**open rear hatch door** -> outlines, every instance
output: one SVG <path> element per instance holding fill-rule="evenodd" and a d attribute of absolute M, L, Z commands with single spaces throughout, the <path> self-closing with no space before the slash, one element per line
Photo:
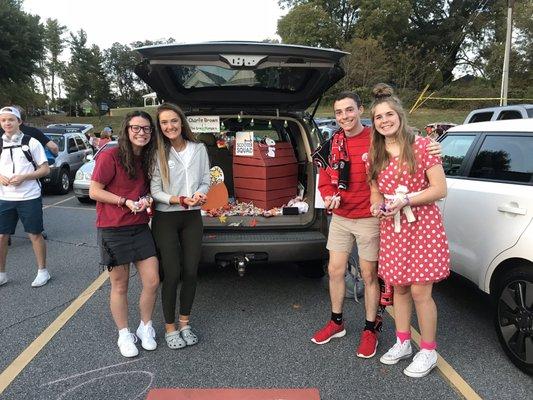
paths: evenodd
<path fill-rule="evenodd" d="M 136 49 L 142 55 L 142 61 L 136 66 L 135 73 L 156 92 L 160 100 L 177 103 L 185 108 L 200 110 L 270 110 L 301 111 L 306 109 L 329 88 L 344 76 L 344 71 L 340 65 L 340 61 L 347 53 L 337 50 L 288 45 L 248 42 L 209 42 L 196 44 L 148 46 Z"/>

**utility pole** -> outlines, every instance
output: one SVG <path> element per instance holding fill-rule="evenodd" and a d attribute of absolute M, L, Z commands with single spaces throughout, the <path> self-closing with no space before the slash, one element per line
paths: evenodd
<path fill-rule="evenodd" d="M 507 105 L 508 90 L 508 86 L 509 64 L 511 44 L 512 34 L 512 23 L 513 9 L 515 0 L 507 0 L 508 5 L 507 24 L 506 38 L 504 55 L 504 59 L 502 75 L 501 93 L 500 100 L 500 106 L 503 106 Z"/>

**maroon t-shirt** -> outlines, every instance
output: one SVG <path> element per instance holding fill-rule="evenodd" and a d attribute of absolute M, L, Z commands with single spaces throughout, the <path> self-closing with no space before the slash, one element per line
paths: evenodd
<path fill-rule="evenodd" d="M 122 197 L 135 201 L 149 192 L 149 182 L 146 180 L 142 171 L 141 156 L 135 157 L 136 173 L 136 179 L 130 179 L 120 162 L 118 155 L 118 146 L 104 151 L 98 156 L 92 176 L 92 180 L 103 184 L 105 190 Z M 146 224 L 150 221 L 146 211 L 133 214 L 127 206 L 119 207 L 115 204 L 110 204 L 97 202 L 96 209 L 96 226 L 100 228 L 117 227 Z"/>

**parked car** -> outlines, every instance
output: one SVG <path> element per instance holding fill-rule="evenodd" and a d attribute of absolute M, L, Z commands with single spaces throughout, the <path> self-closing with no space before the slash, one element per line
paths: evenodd
<path fill-rule="evenodd" d="M 324 141 L 330 138 L 339 128 L 337 124 L 334 125 L 330 123 L 326 124 L 318 125 Z M 372 122 L 370 118 L 360 118 L 361 122 L 363 126 L 371 126 Z"/>
<path fill-rule="evenodd" d="M 533 119 L 522 119 L 468 124 L 451 128 L 441 139 L 444 169 L 447 177 L 448 195 L 440 204 L 449 241 L 452 269 L 476 284 L 481 290 L 489 294 L 493 301 L 495 328 L 502 348 L 514 364 L 527 373 L 533 374 L 533 125 Z"/>
<path fill-rule="evenodd" d="M 245 42 L 211 42 L 199 44 L 150 46 L 137 49 L 143 59 L 134 72 L 156 92 L 159 99 L 178 104 L 184 108 L 189 118 L 206 116 L 205 120 L 215 121 L 215 132 L 204 136 L 224 134 L 224 143 L 232 143 L 237 132 L 253 132 L 255 146 L 276 147 L 266 164 L 279 161 L 282 153 L 292 164 L 286 168 L 265 166 L 262 172 L 266 178 L 262 181 L 255 181 L 249 185 L 263 185 L 268 188 L 263 192 L 269 205 L 275 204 L 280 210 L 285 201 L 275 199 L 296 195 L 299 187 L 309 207 L 306 212 L 273 216 L 258 216 L 236 215 L 223 218 L 205 215 L 202 261 L 221 265 L 234 264 L 242 271 L 246 264 L 251 261 L 298 262 L 305 266 L 307 271 L 323 273 L 323 261 L 327 256 L 326 244 L 327 222 L 323 210 L 315 209 L 314 204 L 317 171 L 312 163 L 311 154 L 319 145 L 320 137 L 311 116 L 306 111 L 325 91 L 345 75 L 339 61 L 348 53 L 340 51 L 292 45 Z M 235 169 L 234 147 L 218 146 L 220 140 L 202 138 L 207 147 L 211 165 L 220 165 L 225 177 L 233 176 L 232 182 L 225 182 L 230 195 L 239 200 L 244 199 L 238 192 L 239 174 L 246 174 L 246 168 Z M 280 173 L 286 173 L 285 179 L 278 179 Z M 260 177 L 252 175 L 249 182 Z M 282 185 L 291 182 L 287 188 Z"/>
<path fill-rule="evenodd" d="M 463 124 L 479 122 L 514 119 L 524 119 L 533 118 L 533 104 L 521 104 L 519 105 L 514 105 L 500 106 L 478 109 L 471 111 L 467 116 Z"/>
<path fill-rule="evenodd" d="M 52 157 L 50 153 L 47 154 L 50 165 L 50 174 L 42 179 L 44 186 L 59 194 L 64 194 L 68 193 L 70 187 L 70 183 L 76 172 L 86 161 L 88 156 L 93 154 L 93 150 L 85 136 L 82 133 L 69 131 L 69 128 L 59 127 L 45 128 L 38 128 L 47 136 L 56 143 L 59 149 L 59 153 L 56 157 Z"/>
<path fill-rule="evenodd" d="M 78 132 L 86 135 L 95 127 L 91 124 L 87 124 L 67 123 L 58 123 L 56 124 L 51 124 L 47 125 L 47 128 L 60 128 L 64 129 L 65 132 Z"/>
<path fill-rule="evenodd" d="M 427 136 L 432 138 L 436 140 L 442 135 L 449 129 L 452 127 L 456 126 L 457 124 L 449 122 L 434 122 L 436 123 L 431 123 L 426 125 L 424 129 Z"/>
<path fill-rule="evenodd" d="M 111 141 L 107 143 L 94 154 L 94 156 L 90 155 L 87 157 L 88 161 L 80 167 L 76 173 L 75 178 L 73 184 L 73 190 L 76 197 L 80 203 L 88 203 L 92 201 L 89 196 L 89 188 L 96 160 L 101 153 L 107 149 L 118 146 L 118 141 Z"/>
<path fill-rule="evenodd" d="M 315 123 L 316 123 L 319 128 L 325 127 L 338 128 L 338 126 L 337 122 L 335 118 L 314 118 Z"/>

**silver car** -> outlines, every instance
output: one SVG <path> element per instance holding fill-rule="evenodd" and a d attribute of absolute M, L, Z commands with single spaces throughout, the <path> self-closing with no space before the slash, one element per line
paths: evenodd
<path fill-rule="evenodd" d="M 87 158 L 93 154 L 93 150 L 85 136 L 81 133 L 77 132 L 67 131 L 63 128 L 54 127 L 50 128 L 40 128 L 46 136 L 56 143 L 59 149 L 59 154 L 55 157 L 49 157 L 50 169 L 50 174 L 42 179 L 45 188 L 50 188 L 54 192 L 60 194 L 67 194 L 70 188 L 70 183 L 78 170 L 87 160 Z"/>
<path fill-rule="evenodd" d="M 89 161 L 86 163 L 77 171 L 73 185 L 74 193 L 80 203 L 88 203 L 92 201 L 89 196 L 89 188 L 93 171 L 94 169 L 96 159 L 101 152 L 118 145 L 118 141 L 111 141 L 106 144 L 101 148 L 98 151 L 94 156 L 89 156 L 88 159 Z"/>

